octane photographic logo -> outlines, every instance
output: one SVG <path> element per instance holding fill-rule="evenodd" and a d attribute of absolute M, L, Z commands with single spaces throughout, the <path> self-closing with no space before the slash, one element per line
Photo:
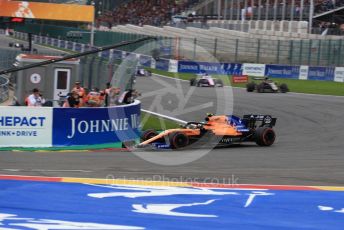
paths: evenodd
<path fill-rule="evenodd" d="M 152 125 L 152 119 L 162 115 L 163 119 L 156 119 L 155 126 L 161 127 L 160 132 L 170 128 L 172 123 L 176 121 L 182 124 L 186 121 L 205 122 L 205 118 L 208 113 L 219 115 L 226 114 L 232 114 L 233 108 L 233 96 L 232 89 L 229 85 L 229 78 L 223 77 L 226 73 L 225 65 L 221 63 L 207 50 L 188 41 L 180 40 L 163 39 L 144 44 L 131 53 L 122 52 L 124 58 L 114 74 L 111 82 L 114 87 L 120 88 L 121 92 L 125 91 L 131 88 L 135 89 L 139 94 L 137 99 L 141 101 L 141 107 L 145 112 L 141 112 L 141 127 L 143 132 L 148 125 Z M 221 137 L 215 137 L 207 133 L 195 141 L 190 141 L 188 147 L 172 151 L 150 148 L 131 148 L 132 152 L 143 159 L 156 164 L 163 165 L 179 165 L 189 163 L 202 157 L 211 151 L 221 139 Z M 203 86 L 201 82 L 192 87 L 189 80 L 194 77 L 198 79 L 202 78 L 212 83 L 218 77 L 219 73 L 223 73 L 221 79 L 224 84 L 229 86 L 221 87 L 198 87 Z M 152 73 L 152 76 L 144 77 L 137 76 L 137 71 L 140 66 L 154 68 L 165 71 L 170 71 L 167 76 Z M 180 77 L 177 72 L 178 68 L 178 62 L 174 60 L 168 60 L 176 56 L 180 58 L 192 60 L 196 55 L 197 60 L 203 60 L 203 62 L 193 61 L 183 61 L 183 64 L 179 63 L 179 69 L 183 69 L 190 72 L 197 70 L 199 74 L 194 73 L 187 74 L 190 78 L 184 77 Z M 165 148 L 170 145 L 171 135 L 166 135 L 163 142 L 158 147 Z M 126 136 L 122 136 L 118 139 L 125 141 Z M 118 113 L 109 115 L 114 116 L 123 115 Z M 187 128 L 196 128 L 191 126 Z"/>

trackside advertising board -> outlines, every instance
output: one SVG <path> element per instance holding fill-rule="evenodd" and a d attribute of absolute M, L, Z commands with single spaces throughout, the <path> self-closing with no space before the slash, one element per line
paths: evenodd
<path fill-rule="evenodd" d="M 137 139 L 139 136 L 140 112 L 140 102 L 135 102 L 134 104 L 128 105 L 105 108 L 81 108 L 77 109 L 69 108 L 54 108 L 53 133 L 53 145 L 56 146 L 81 145 L 88 145 L 104 143 L 124 142 L 125 141 Z"/>
<path fill-rule="evenodd" d="M 281 78 L 297 79 L 299 78 L 300 68 L 299 66 L 295 66 L 279 65 L 266 65 L 265 70 L 265 75 L 270 77 Z"/>
<path fill-rule="evenodd" d="M 264 64 L 260 64 L 244 63 L 243 66 L 243 75 L 253 76 L 257 77 L 261 77 L 265 75 L 265 69 L 266 65 Z"/>
<path fill-rule="evenodd" d="M 168 59 L 160 59 L 156 60 L 155 68 L 159 70 L 167 71 L 169 70 L 170 60 Z"/>
<path fill-rule="evenodd" d="M 197 74 L 200 73 L 217 74 L 242 75 L 242 64 L 234 63 L 211 63 L 205 62 L 185 61 L 179 61 L 178 64 L 178 72 L 187 73 L 193 73 Z"/>
<path fill-rule="evenodd" d="M 18 107 L 0 106 L 0 147 L 9 147 L 13 146 L 22 147 L 48 147 L 52 146 L 52 123 L 53 109 L 45 107 L 40 108 L 32 107 Z"/>
<path fill-rule="evenodd" d="M 335 68 L 333 67 L 314 67 L 310 66 L 308 70 L 308 80 L 317 80 L 330 81 L 334 81 L 334 76 Z"/>
<path fill-rule="evenodd" d="M 336 66 L 335 71 L 334 81 L 339 82 L 344 82 L 344 67 L 337 67 Z"/>
<path fill-rule="evenodd" d="M 151 63 L 152 59 L 150 56 L 144 55 L 140 55 L 139 62 L 140 65 L 147 67 L 151 67 Z"/>

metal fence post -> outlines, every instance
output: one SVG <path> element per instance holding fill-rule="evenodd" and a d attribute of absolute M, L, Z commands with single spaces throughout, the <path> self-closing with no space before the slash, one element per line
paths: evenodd
<path fill-rule="evenodd" d="M 308 65 L 312 64 L 311 63 L 311 59 L 312 49 L 312 41 L 314 40 L 309 40 L 309 44 L 308 57 Z"/>
<path fill-rule="evenodd" d="M 299 60 L 299 65 L 302 65 L 302 61 L 303 47 L 303 40 L 300 40 L 300 45 Z"/>
<path fill-rule="evenodd" d="M 290 61 L 289 62 L 291 66 L 293 62 L 292 60 L 293 58 L 293 40 L 290 40 L 290 41 L 289 45 L 290 43 L 289 47 L 290 45 L 289 57 Z"/>
<path fill-rule="evenodd" d="M 259 63 L 260 53 L 260 44 L 261 40 L 259 39 L 258 38 L 257 49 L 257 54 L 256 59 L 256 63 Z"/>
<path fill-rule="evenodd" d="M 319 38 L 318 43 L 319 41 L 318 46 L 318 50 L 317 61 L 317 65 L 320 65 L 320 61 L 321 47 L 321 41 Z"/>
<path fill-rule="evenodd" d="M 217 53 L 217 38 L 215 38 L 214 41 L 214 56 L 216 59 Z"/>
<path fill-rule="evenodd" d="M 276 59 L 276 63 L 279 64 L 280 59 L 279 55 L 280 57 L 280 40 L 277 40 L 277 50 Z"/>
<path fill-rule="evenodd" d="M 339 45 L 337 57 L 336 56 L 337 60 L 337 66 L 340 66 L 341 64 L 340 60 L 341 62 L 341 58 L 342 54 L 341 56 L 342 44 L 342 39 L 339 40 Z"/>
<path fill-rule="evenodd" d="M 178 55 L 177 56 L 179 60 L 181 57 L 181 38 L 179 37 L 177 37 L 178 44 L 177 42 L 178 46 L 177 50 L 178 48 Z"/>
<path fill-rule="evenodd" d="M 235 62 L 239 61 L 238 60 L 238 51 L 239 43 L 239 39 L 236 39 L 235 53 Z"/>
<path fill-rule="evenodd" d="M 88 79 L 88 84 L 87 86 L 89 90 L 91 89 L 93 84 L 92 80 L 93 76 L 93 68 L 95 60 L 95 55 L 92 55 L 91 59 L 89 63 Z"/>
<path fill-rule="evenodd" d="M 194 38 L 194 42 L 193 53 L 193 60 L 197 59 L 196 58 L 196 52 L 197 46 L 196 48 L 197 44 L 197 40 L 198 39 Z"/>
<path fill-rule="evenodd" d="M 331 54 L 332 44 L 332 40 L 328 40 L 328 44 L 327 55 L 327 65 L 330 66 L 331 60 Z"/>

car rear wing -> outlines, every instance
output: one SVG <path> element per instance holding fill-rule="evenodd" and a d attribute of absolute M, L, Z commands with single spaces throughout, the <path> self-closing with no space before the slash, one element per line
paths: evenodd
<path fill-rule="evenodd" d="M 244 115 L 242 120 L 247 126 L 249 128 L 253 129 L 257 127 L 261 127 L 266 126 L 271 127 L 275 126 L 277 119 L 278 118 L 274 118 L 270 115 L 261 115 L 247 114 L 249 115 Z"/>

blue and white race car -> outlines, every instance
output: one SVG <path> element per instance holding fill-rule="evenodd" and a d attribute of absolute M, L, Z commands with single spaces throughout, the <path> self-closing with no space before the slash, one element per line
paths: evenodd
<path fill-rule="evenodd" d="M 213 78 L 213 77 L 205 73 L 206 74 L 197 74 L 197 77 L 195 78 L 190 79 L 190 86 L 205 87 L 223 87 L 224 85 L 222 80 L 220 79 Z"/>
<path fill-rule="evenodd" d="M 135 73 L 135 76 L 140 77 L 148 77 L 152 75 L 151 71 L 148 70 L 141 66 L 138 66 Z"/>

